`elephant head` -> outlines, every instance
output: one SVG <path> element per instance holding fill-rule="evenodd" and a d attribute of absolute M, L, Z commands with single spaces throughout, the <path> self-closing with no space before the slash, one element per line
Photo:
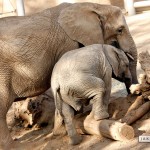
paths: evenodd
<path fill-rule="evenodd" d="M 108 61 L 112 68 L 113 72 L 112 76 L 118 80 L 124 82 L 128 83 L 126 84 L 127 92 L 130 93 L 129 87 L 131 86 L 132 82 L 132 78 L 131 73 L 129 69 L 129 62 L 128 58 L 129 56 L 130 58 L 130 59 L 134 60 L 133 57 L 128 54 L 128 57 L 127 57 L 125 53 L 121 50 L 113 47 L 110 47 L 111 50 L 105 49 L 105 46 L 104 49 L 104 53 Z"/>
<path fill-rule="evenodd" d="M 68 7 L 62 11 L 61 12 L 58 21 L 60 25 L 64 30 L 70 38 L 85 46 L 93 44 L 107 44 L 112 45 L 130 54 L 134 59 L 134 61 L 130 61 L 129 65 L 132 76 L 132 83 L 137 83 L 136 67 L 137 61 L 137 50 L 134 42 L 132 38 L 127 25 L 124 17 L 121 11 L 118 7 L 107 5 L 103 5 L 91 3 L 77 3 Z M 127 83 L 125 82 L 125 84 L 129 84 Z"/>

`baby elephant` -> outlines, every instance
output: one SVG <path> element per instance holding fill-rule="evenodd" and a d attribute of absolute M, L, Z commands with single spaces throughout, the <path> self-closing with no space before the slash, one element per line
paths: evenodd
<path fill-rule="evenodd" d="M 77 133 L 73 124 L 74 110 L 79 111 L 85 102 L 89 101 L 92 105 L 92 110 L 89 116 L 93 116 L 97 120 L 102 119 L 110 117 L 107 110 L 110 96 L 111 88 L 111 81 L 112 73 L 118 78 L 123 79 L 127 78 L 131 80 L 131 75 L 129 69 L 129 61 L 125 53 L 121 50 L 109 45 L 94 44 L 80 49 L 73 50 L 64 54 L 56 64 L 53 70 L 51 84 L 52 91 L 54 95 L 55 103 L 56 107 L 55 114 L 54 135 L 56 131 L 61 125 L 63 120 L 64 120 L 67 132 L 70 138 L 70 144 L 76 145 L 80 143 L 82 139 Z"/>

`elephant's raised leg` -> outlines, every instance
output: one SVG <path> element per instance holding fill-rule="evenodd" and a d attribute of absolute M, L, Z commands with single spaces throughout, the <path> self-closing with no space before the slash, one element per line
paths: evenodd
<path fill-rule="evenodd" d="M 92 112 L 94 116 L 94 119 L 97 120 L 108 118 L 109 116 L 107 108 L 107 105 L 104 101 L 104 92 L 99 92 L 95 97 L 94 95 L 93 101 Z"/>
<path fill-rule="evenodd" d="M 68 132 L 68 136 L 70 137 L 70 144 L 74 145 L 78 144 L 82 141 L 82 137 L 79 135 L 78 134 L 74 126 L 73 120 L 74 116 L 74 112 L 73 108 L 70 107 L 67 103 L 63 102 L 62 107 L 62 112 L 64 119 L 65 124 L 67 132 Z"/>
<path fill-rule="evenodd" d="M 84 87 L 83 91 L 85 92 L 83 93 L 87 93 L 85 98 L 87 98 L 91 99 L 91 102 L 93 106 L 92 105 L 92 110 L 90 114 L 91 117 L 94 117 L 95 120 L 98 120 L 108 118 L 109 116 L 107 108 L 108 106 L 108 100 L 109 98 L 105 96 L 110 95 L 110 92 L 110 87 L 109 90 L 108 89 L 108 87 L 105 87 L 105 83 L 102 79 L 95 77 L 91 77 L 90 75 L 90 78 L 87 78 L 86 81 L 88 81 L 88 85 L 87 83 L 86 85 L 87 82 L 83 83 L 81 87 L 83 88 Z M 84 84 L 85 85 L 87 86 L 85 88 Z M 108 91 L 109 91 L 108 93 L 107 91 Z M 92 100 L 91 98 L 92 96 Z"/>
<path fill-rule="evenodd" d="M 99 79 L 98 78 L 96 83 L 98 84 L 96 88 L 95 89 L 95 97 L 94 95 L 92 102 L 93 100 L 93 105 L 91 114 L 89 115 L 93 115 L 95 120 L 97 120 L 104 119 L 109 117 L 108 111 L 108 107 L 111 91 L 111 76 L 112 76 L 110 71 L 108 71 L 108 73 L 104 76 L 103 80 Z"/>

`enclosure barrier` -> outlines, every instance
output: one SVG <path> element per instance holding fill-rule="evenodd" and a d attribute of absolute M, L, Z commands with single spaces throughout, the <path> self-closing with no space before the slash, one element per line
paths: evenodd
<path fill-rule="evenodd" d="M 24 16 L 25 14 L 24 4 L 24 0 L 16 0 L 17 12 L 18 16 Z"/>
<path fill-rule="evenodd" d="M 141 1 L 137 2 L 134 2 L 134 0 L 124 0 L 124 4 L 125 8 L 128 13 L 129 16 L 134 15 L 136 14 L 136 10 L 135 9 L 141 8 L 150 7 L 150 0 Z"/>

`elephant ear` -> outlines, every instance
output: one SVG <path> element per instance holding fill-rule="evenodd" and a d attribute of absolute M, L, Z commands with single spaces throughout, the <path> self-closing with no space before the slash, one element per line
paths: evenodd
<path fill-rule="evenodd" d="M 104 42 L 103 38 L 103 34 L 101 20 L 103 17 L 101 16 L 100 18 L 100 14 L 96 13 L 96 8 L 94 4 L 89 4 L 91 3 L 85 4 L 86 3 L 81 3 L 79 4 L 74 4 L 61 11 L 58 21 L 60 25 L 64 30 L 70 38 L 78 42 L 83 44 L 84 46 L 94 44 L 103 44 Z"/>
<path fill-rule="evenodd" d="M 106 57 L 113 70 L 113 72 L 117 78 L 119 74 L 119 67 L 120 59 L 118 51 L 120 51 L 118 49 L 114 47 L 109 45 L 102 46 L 105 47 L 103 49 L 105 50 L 103 50 Z"/>

